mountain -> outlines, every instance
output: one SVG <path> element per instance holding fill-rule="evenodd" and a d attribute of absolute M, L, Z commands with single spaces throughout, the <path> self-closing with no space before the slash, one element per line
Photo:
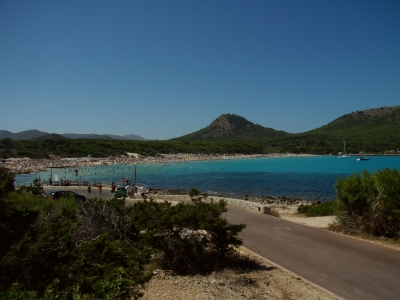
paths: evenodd
<path fill-rule="evenodd" d="M 9 131 L 4 130 L 0 130 L 0 139 L 9 138 L 10 138 L 15 135 L 15 134 Z"/>
<path fill-rule="evenodd" d="M 49 135 L 50 134 L 46 132 L 42 132 L 35 129 L 31 130 L 28 130 L 17 133 L 13 133 L 5 130 L 0 130 L 0 139 L 9 138 L 10 138 L 13 140 L 24 140 L 36 138 L 47 135 Z"/>
<path fill-rule="evenodd" d="M 85 139 L 113 139 L 113 138 L 107 135 L 91 134 L 80 134 L 70 133 L 66 133 L 61 135 L 67 138 L 74 139 L 84 138 Z"/>
<path fill-rule="evenodd" d="M 400 106 L 394 106 L 392 107 L 387 107 L 375 108 L 359 111 L 348 113 L 321 127 L 304 133 L 303 134 L 309 134 L 313 135 L 317 134 L 340 135 L 344 138 L 349 137 L 365 137 L 365 139 L 370 139 L 378 135 L 391 136 L 395 139 L 399 140 L 400 136 Z"/>
<path fill-rule="evenodd" d="M 264 127 L 253 123 L 240 116 L 233 114 L 222 114 L 207 127 L 193 133 L 174 139 L 172 140 L 235 140 L 253 138 L 275 137 L 289 135 L 286 132 Z"/>
<path fill-rule="evenodd" d="M 9 131 L 4 130 L 0 130 L 0 139 L 9 138 L 13 140 L 27 140 L 35 138 L 60 138 L 60 136 L 67 138 L 74 139 L 82 138 L 87 139 L 95 139 L 118 140 L 145 140 L 143 137 L 133 134 L 121 136 L 117 135 L 106 134 L 102 135 L 96 134 L 82 134 L 68 133 L 59 135 L 54 133 L 50 134 L 46 132 L 42 132 L 37 130 L 30 130 L 24 131 L 17 133 L 13 133 Z"/>
<path fill-rule="evenodd" d="M 137 135 L 131 134 L 129 135 L 124 135 L 123 138 L 130 140 L 146 140 L 142 137 Z"/>

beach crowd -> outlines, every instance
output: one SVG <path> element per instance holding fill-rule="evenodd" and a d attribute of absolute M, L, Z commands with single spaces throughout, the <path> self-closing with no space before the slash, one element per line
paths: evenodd
<path fill-rule="evenodd" d="M 101 158 L 93 158 L 89 157 L 75 158 L 59 158 L 55 157 L 50 159 L 40 159 L 16 158 L 4 159 L 0 161 L 0 166 L 8 169 L 17 174 L 33 173 L 48 170 L 51 168 L 57 168 L 78 167 L 102 165 L 125 164 L 140 164 L 163 163 L 168 163 L 190 161 L 217 160 L 224 159 L 239 159 L 263 157 L 292 156 L 304 156 L 301 154 L 264 154 L 245 155 L 243 154 L 165 154 L 159 154 L 159 156 L 145 157 L 135 153 L 128 153 L 124 156 Z"/>

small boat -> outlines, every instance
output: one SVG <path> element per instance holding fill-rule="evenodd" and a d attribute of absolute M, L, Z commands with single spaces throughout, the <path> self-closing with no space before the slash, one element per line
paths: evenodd
<path fill-rule="evenodd" d="M 346 151 L 345 140 L 343 140 L 344 146 L 344 154 L 338 156 L 338 158 L 348 158 L 351 157 L 346 155 Z"/>
<path fill-rule="evenodd" d="M 362 157 L 357 158 L 357 161 L 365 161 L 370 159 L 364 156 L 360 156 Z"/>
<path fill-rule="evenodd" d="M 357 157 L 357 161 L 365 161 L 369 160 L 369 158 L 364 156 L 365 155 L 361 156 L 358 158 Z M 365 146 L 365 142 L 364 145 L 364 153 L 366 153 Z"/>

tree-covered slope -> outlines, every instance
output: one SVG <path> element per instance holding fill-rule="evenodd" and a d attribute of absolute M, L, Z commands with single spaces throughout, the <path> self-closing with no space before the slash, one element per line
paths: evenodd
<path fill-rule="evenodd" d="M 223 154 L 236 153 L 251 154 L 282 153 L 337 154 L 343 150 L 343 140 L 346 140 L 346 149 L 348 154 L 354 154 L 363 153 L 365 148 L 366 153 L 392 153 L 400 149 L 400 106 L 395 106 L 354 112 L 346 114 L 324 126 L 304 133 L 292 134 L 268 128 L 249 122 L 245 118 L 232 114 L 222 115 L 205 128 L 190 134 L 168 141 L 140 141 L 101 139 L 64 139 L 57 136 L 53 136 L 18 141 L 7 138 L 0 141 L 0 158 L 20 157 L 45 158 L 54 155 L 62 157 L 79 157 L 91 155 L 93 157 L 104 157 L 112 155 L 123 155 L 129 152 L 138 153 L 144 156 L 173 153 L 182 153 Z"/>
<path fill-rule="evenodd" d="M 361 144 L 365 143 L 371 146 L 385 145 L 394 147 L 395 145 L 400 143 L 400 106 L 394 107 L 386 107 L 354 112 L 346 114 L 324 126 L 298 135 L 304 137 L 325 137 L 326 139 L 341 140 L 345 140 L 351 143 Z"/>
<path fill-rule="evenodd" d="M 235 140 L 253 138 L 261 138 L 287 135 L 286 132 L 264 127 L 253 123 L 240 116 L 233 114 L 222 114 L 207 127 L 193 133 L 174 139 L 175 140 Z"/>

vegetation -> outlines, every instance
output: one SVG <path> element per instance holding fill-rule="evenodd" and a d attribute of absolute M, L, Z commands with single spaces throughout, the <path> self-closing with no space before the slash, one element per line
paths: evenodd
<path fill-rule="evenodd" d="M 139 153 L 144 156 L 153 156 L 161 154 L 177 153 L 226 154 L 240 153 L 245 154 L 292 153 L 325 154 L 336 154 L 343 151 L 343 140 L 346 140 L 347 153 L 357 154 L 365 152 L 378 154 L 396 151 L 400 145 L 400 107 L 384 107 L 365 111 L 359 111 L 347 114 L 322 127 L 304 133 L 292 134 L 254 124 L 239 116 L 231 114 L 222 115 L 207 127 L 191 134 L 167 141 L 142 141 L 99 139 L 69 139 L 54 134 L 34 139 L 16 141 L 6 138 L 0 141 L 0 158 L 17 157 L 48 158 L 52 155 L 63 157 L 85 157 L 89 154 L 93 157 L 103 157 L 123 155 L 127 152 Z"/>
<path fill-rule="evenodd" d="M 357 173 L 349 176 L 346 179 L 338 178 L 335 184 L 337 199 L 332 201 L 317 203 L 310 205 L 300 205 L 298 208 L 298 213 L 304 214 L 308 217 L 335 215 L 338 217 L 338 223 L 334 224 L 330 227 L 332 230 L 352 234 L 391 238 L 396 239 L 400 239 L 400 172 L 395 169 L 391 170 L 386 168 L 371 174 L 365 170 L 361 174 Z"/>
<path fill-rule="evenodd" d="M 367 171 L 363 171 L 362 175 L 357 173 L 344 179 L 339 178 L 335 184 L 337 199 L 343 208 L 343 212 L 339 214 L 340 229 L 346 232 L 355 233 L 361 232 L 377 236 L 381 236 L 399 239 L 400 235 L 400 175 L 399 171 L 395 169 L 391 170 L 387 169 L 379 170 L 372 174 Z"/>
<path fill-rule="evenodd" d="M 313 205 L 307 205 L 301 204 L 298 208 L 298 212 L 302 214 L 305 214 L 307 217 L 326 216 L 338 215 L 342 212 L 343 208 L 341 203 L 335 200 L 325 202 L 312 204 Z"/>
<path fill-rule="evenodd" d="M 220 216 L 226 211 L 226 203 L 222 201 L 215 203 L 204 203 L 203 197 L 197 189 L 192 188 L 190 193 L 193 200 L 191 204 L 181 204 L 174 206 L 167 202 L 142 201 L 128 207 L 123 200 L 113 199 L 106 201 L 96 199 L 80 204 L 70 199 L 60 199 L 56 201 L 25 191 L 15 191 L 9 190 L 0 196 L 0 233 L 2 240 L 0 247 L 0 299 L 128 299 L 140 297 L 138 286 L 151 278 L 152 270 L 149 264 L 152 260 L 178 273 L 191 273 L 223 267 L 228 262 L 234 246 L 241 245 L 241 240 L 236 236 L 245 226 L 244 224 L 232 225 Z M 8 178 L 12 173 L 2 178 L 1 184 Z"/>
<path fill-rule="evenodd" d="M 193 133 L 174 139 L 175 140 L 229 140 L 246 139 L 266 137 L 286 136 L 287 132 L 275 130 L 271 128 L 266 128 L 260 125 L 250 122 L 243 117 L 232 114 L 223 114 L 214 121 L 207 127 Z"/>

